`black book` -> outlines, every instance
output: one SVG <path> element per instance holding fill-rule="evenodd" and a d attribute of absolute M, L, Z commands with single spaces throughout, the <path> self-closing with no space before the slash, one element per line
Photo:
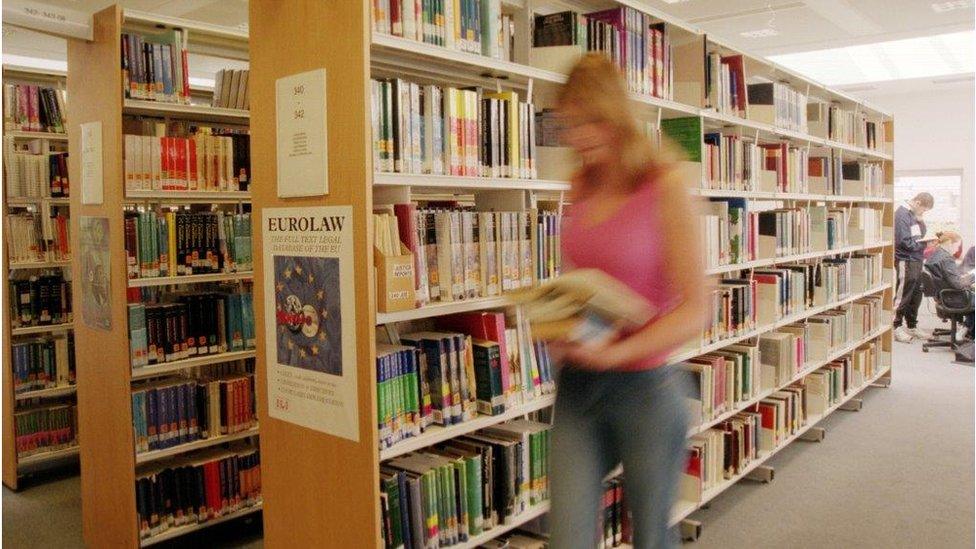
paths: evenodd
<path fill-rule="evenodd" d="M 751 84 L 747 85 L 748 104 L 757 105 L 775 105 L 775 83 L 769 82 L 761 83 Z"/>
<path fill-rule="evenodd" d="M 540 47 L 576 45 L 577 30 L 577 14 L 571 10 L 547 15 L 538 15 L 534 16 L 533 35 L 533 47 Z"/>

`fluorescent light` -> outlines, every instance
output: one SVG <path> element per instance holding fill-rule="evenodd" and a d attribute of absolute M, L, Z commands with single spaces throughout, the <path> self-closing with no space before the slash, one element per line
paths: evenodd
<path fill-rule="evenodd" d="M 972 73 L 974 69 L 973 51 L 976 46 L 976 36 L 972 30 L 961 32 L 822 50 L 771 56 L 771 60 L 828 85 L 840 85 Z"/>
<path fill-rule="evenodd" d="M 57 60 L 9 54 L 2 54 L 2 60 L 3 64 L 48 71 L 62 72 L 63 73 L 67 72 L 67 62 L 64 60 Z"/>
<path fill-rule="evenodd" d="M 972 0 L 951 0 L 953 1 L 948 1 L 933 3 L 931 5 L 932 10 L 938 13 L 944 13 L 961 9 L 972 7 Z"/>
<path fill-rule="evenodd" d="M 762 29 L 738 33 L 742 36 L 748 38 L 761 38 L 773 36 L 776 36 L 780 34 L 776 29 L 770 28 L 765 28 Z"/>

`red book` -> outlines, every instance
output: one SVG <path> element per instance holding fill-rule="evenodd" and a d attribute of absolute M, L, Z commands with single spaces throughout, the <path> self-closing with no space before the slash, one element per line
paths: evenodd
<path fill-rule="evenodd" d="M 732 100 L 735 107 L 738 112 L 739 116 L 745 116 L 747 100 L 747 94 L 744 74 L 743 59 L 741 55 L 733 55 L 721 57 L 721 64 L 729 66 L 730 73 Z"/>
<path fill-rule="evenodd" d="M 175 187 L 180 190 L 184 190 L 188 189 L 188 182 L 187 178 L 188 174 L 187 164 L 188 160 L 187 147 L 187 138 L 172 138 L 175 151 L 176 163 L 177 170 L 176 173 L 176 183 Z"/>
<path fill-rule="evenodd" d="M 438 325 L 444 329 L 470 334 L 473 338 L 491 341 L 499 345 L 501 365 L 502 388 L 505 395 L 509 394 L 511 386 L 510 372 L 507 349 L 505 341 L 505 318 L 504 313 L 496 312 L 473 312 L 469 313 L 460 313 L 443 317 L 438 320 Z"/>
<path fill-rule="evenodd" d="M 194 139 L 187 139 L 188 156 L 189 190 L 198 190 L 198 180 L 197 157 L 197 150 L 196 146 L 198 141 Z"/>
<path fill-rule="evenodd" d="M 172 190 L 172 169 L 169 152 L 169 138 L 164 136 L 158 138 L 160 141 L 161 185 L 162 190 Z"/>

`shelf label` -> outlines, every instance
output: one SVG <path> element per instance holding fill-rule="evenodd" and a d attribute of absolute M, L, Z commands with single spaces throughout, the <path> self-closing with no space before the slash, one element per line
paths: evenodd
<path fill-rule="evenodd" d="M 269 416 L 295 424 L 358 442 L 359 438 L 355 317 L 355 293 L 353 255 L 353 214 L 351 206 L 267 208 L 262 210 L 262 224 L 264 272 L 264 327 L 267 369 Z"/>
<path fill-rule="evenodd" d="M 84 324 L 91 328 L 110 331 L 112 327 L 111 300 L 109 229 L 109 218 L 102 217 L 81 216 L 79 220 L 80 242 L 82 317 Z M 143 329 L 142 338 L 146 337 Z M 133 339 L 139 334 L 132 334 Z"/>
<path fill-rule="evenodd" d="M 81 188 L 82 193 L 81 200 L 82 204 L 92 204 L 99 205 L 103 203 L 103 174 L 102 151 L 102 125 L 100 121 L 81 124 Z"/>
<path fill-rule="evenodd" d="M 328 174 L 326 108 L 326 72 L 323 68 L 280 78 L 276 82 L 276 141 L 277 163 L 277 190 L 279 198 L 317 196 L 328 195 Z"/>

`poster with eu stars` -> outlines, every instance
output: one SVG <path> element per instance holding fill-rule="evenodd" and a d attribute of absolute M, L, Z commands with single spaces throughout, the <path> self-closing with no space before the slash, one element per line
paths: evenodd
<path fill-rule="evenodd" d="M 265 334 L 270 416 L 358 442 L 358 405 L 356 385 L 355 298 L 352 238 L 352 208 L 347 206 L 296 208 L 264 208 L 262 218 L 265 293 Z"/>

